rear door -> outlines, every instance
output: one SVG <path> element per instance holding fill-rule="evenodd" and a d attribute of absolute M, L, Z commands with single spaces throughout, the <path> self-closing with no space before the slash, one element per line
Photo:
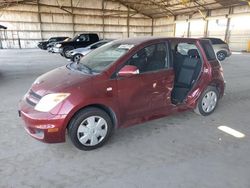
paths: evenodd
<path fill-rule="evenodd" d="M 191 108 L 194 108 L 196 105 L 200 96 L 207 87 L 209 84 L 211 80 L 212 72 L 213 71 L 211 68 L 212 66 L 216 66 L 217 71 L 221 71 L 220 70 L 219 62 L 217 61 L 215 53 L 213 49 L 212 44 L 209 40 L 201 40 L 198 42 L 197 40 L 196 45 L 197 47 L 201 57 L 202 69 L 201 67 L 200 75 L 194 86 L 190 92 L 189 93 L 186 102 L 187 106 Z"/>

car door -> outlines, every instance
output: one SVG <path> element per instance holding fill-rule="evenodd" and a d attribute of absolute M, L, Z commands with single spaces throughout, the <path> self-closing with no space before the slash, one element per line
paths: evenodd
<path fill-rule="evenodd" d="M 168 58 L 167 47 L 166 43 L 158 43 L 156 44 L 150 45 L 140 50 L 132 57 L 126 62 L 126 65 L 133 65 L 137 67 L 140 73 L 131 77 L 121 78 L 117 78 L 118 98 L 119 106 L 124 118 L 129 119 L 139 117 L 146 116 L 153 113 L 152 110 L 162 108 L 170 105 L 171 101 L 171 92 L 173 85 L 174 76 L 173 71 L 169 70 L 169 63 L 167 60 Z"/>

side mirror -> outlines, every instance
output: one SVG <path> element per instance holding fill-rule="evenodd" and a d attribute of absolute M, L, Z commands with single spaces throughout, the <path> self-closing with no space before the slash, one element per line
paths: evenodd
<path fill-rule="evenodd" d="M 130 77 L 134 75 L 139 74 L 139 69 L 135 66 L 131 65 L 127 65 L 125 66 L 118 72 L 118 76 L 121 77 Z"/>

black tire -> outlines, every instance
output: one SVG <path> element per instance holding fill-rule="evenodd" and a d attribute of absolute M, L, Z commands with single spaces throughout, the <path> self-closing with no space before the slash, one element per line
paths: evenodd
<path fill-rule="evenodd" d="M 225 60 L 227 54 L 225 54 L 227 53 L 223 51 L 219 51 L 218 53 L 217 51 L 217 57 L 219 61 L 221 61 Z"/>
<path fill-rule="evenodd" d="M 66 58 L 70 58 L 70 55 L 67 53 L 75 48 L 72 46 L 67 46 L 69 47 L 65 47 L 63 50 L 63 56 Z"/>
<path fill-rule="evenodd" d="M 80 60 L 83 56 L 82 54 L 76 54 L 72 57 L 72 61 L 75 62 L 79 62 Z"/>
<path fill-rule="evenodd" d="M 109 115 L 104 111 L 98 108 L 93 107 L 89 107 L 80 111 L 74 116 L 70 122 L 68 129 L 69 136 L 74 146 L 81 150 L 92 150 L 101 147 L 110 137 L 113 131 L 114 127 L 111 119 Z M 106 121 L 107 128 L 107 132 L 105 136 L 98 144 L 94 145 L 85 145 L 80 142 L 78 138 L 78 137 L 80 133 L 78 133 L 78 129 L 82 122 L 83 123 L 88 117 L 92 117 L 90 116 L 98 116 L 102 118 Z"/>
<path fill-rule="evenodd" d="M 213 113 L 216 108 L 218 104 L 219 97 L 219 93 L 217 89 L 215 87 L 209 86 L 202 94 L 199 99 L 196 107 L 193 111 L 199 115 L 207 116 Z M 208 94 L 211 94 L 209 93 L 214 93 L 216 96 L 216 101 L 214 105 L 211 105 L 215 107 L 210 111 L 205 111 L 203 106 L 205 106 L 203 102 L 203 98 Z"/>

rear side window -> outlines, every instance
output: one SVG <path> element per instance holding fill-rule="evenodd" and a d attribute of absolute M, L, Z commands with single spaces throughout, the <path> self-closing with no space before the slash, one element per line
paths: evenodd
<path fill-rule="evenodd" d="M 208 60 L 209 61 L 216 60 L 216 57 L 212 46 L 210 41 L 208 40 L 201 40 L 200 42 L 205 52 L 206 56 Z"/>
<path fill-rule="evenodd" d="M 215 38 L 211 38 L 213 39 L 210 39 L 213 45 L 214 43 L 215 45 L 218 44 L 225 44 L 225 42 L 220 39 Z"/>

